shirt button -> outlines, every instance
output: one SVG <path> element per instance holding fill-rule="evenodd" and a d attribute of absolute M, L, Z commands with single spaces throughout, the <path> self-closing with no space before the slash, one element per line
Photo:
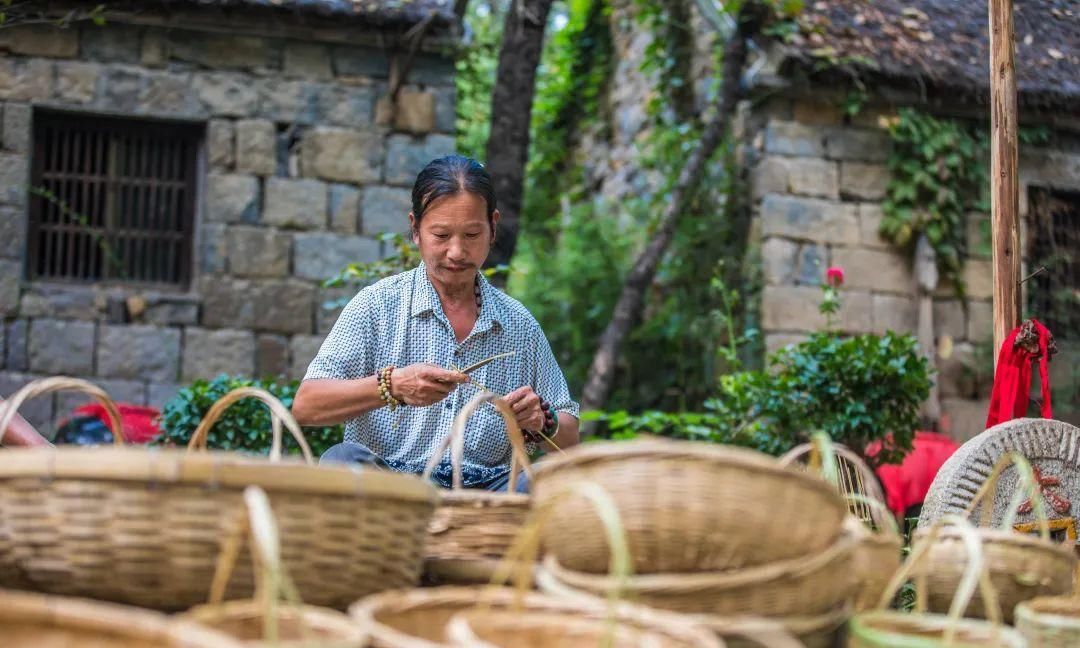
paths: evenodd
<path fill-rule="evenodd" d="M 450 401 L 448 400 L 446 400 L 444 405 L 445 409 L 452 409 L 452 405 Z"/>

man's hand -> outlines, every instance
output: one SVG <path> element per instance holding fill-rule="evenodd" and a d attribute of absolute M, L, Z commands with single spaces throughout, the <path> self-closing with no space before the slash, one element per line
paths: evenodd
<path fill-rule="evenodd" d="M 519 427 L 526 432 L 535 432 L 543 429 L 544 421 L 544 414 L 541 408 L 541 399 L 530 386 L 524 386 L 515 390 L 506 396 L 504 400 L 509 404 L 514 413 Z"/>
<path fill-rule="evenodd" d="M 446 370 L 436 365 L 424 363 L 418 363 L 401 368 L 396 368 L 391 375 L 391 395 L 406 405 L 418 407 L 428 406 L 442 400 L 460 384 L 468 382 L 470 377 L 462 373 Z"/>

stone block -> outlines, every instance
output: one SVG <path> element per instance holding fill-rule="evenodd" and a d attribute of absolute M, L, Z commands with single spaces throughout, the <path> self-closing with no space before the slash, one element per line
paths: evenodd
<path fill-rule="evenodd" d="M 65 61 L 56 63 L 56 90 L 57 98 L 66 103 L 83 104 L 92 102 L 95 96 L 98 79 L 104 77 L 104 67 L 95 63 L 72 61 Z"/>
<path fill-rule="evenodd" d="M 860 244 L 864 247 L 880 249 L 893 249 L 892 244 L 880 236 L 880 227 L 884 214 L 881 206 L 877 204 L 863 203 L 858 206 L 858 213 L 860 221 Z"/>
<path fill-rule="evenodd" d="M 968 306 L 967 339 L 973 343 L 992 342 L 993 338 L 993 316 L 992 301 L 971 301 Z"/>
<path fill-rule="evenodd" d="M 289 344 L 286 337 L 278 335 L 263 334 L 258 336 L 256 342 L 256 376 L 263 378 L 278 379 L 286 377 L 289 371 Z"/>
<path fill-rule="evenodd" d="M 50 436 L 52 431 L 54 412 L 54 398 L 50 395 L 27 400 L 19 409 L 19 414 L 45 436 Z M 0 396 L 9 398 L 25 385 L 43 376 L 11 371 L 0 371 Z"/>
<path fill-rule="evenodd" d="M 144 325 L 102 325 L 99 332 L 97 350 L 97 375 L 112 378 L 136 379 L 160 382 L 172 382 L 177 380 L 180 360 L 181 336 L 179 329 Z"/>
<path fill-rule="evenodd" d="M 795 279 L 799 284 L 804 285 L 821 286 L 828 264 L 828 251 L 824 246 L 811 244 L 804 244 L 799 251 L 795 273 Z"/>
<path fill-rule="evenodd" d="M 218 330 L 190 327 L 184 331 L 184 347 L 182 365 L 182 382 L 187 383 L 199 378 L 211 379 L 220 374 L 227 374 L 233 376 L 251 377 L 254 373 L 255 335 L 249 331 L 225 329 Z"/>
<path fill-rule="evenodd" d="M 826 155 L 831 159 L 850 161 L 883 162 L 887 160 L 892 148 L 892 143 L 888 134 L 881 130 L 868 130 L 846 127 L 840 127 L 827 130 L 825 138 Z"/>
<path fill-rule="evenodd" d="M 231 174 L 212 174 L 207 175 L 206 215 L 208 221 L 222 223 L 258 223 L 260 207 L 258 179 L 251 176 Z"/>
<path fill-rule="evenodd" d="M 1045 149 L 1033 149 L 1029 147 L 1024 147 L 1020 154 L 1019 166 L 1021 186 L 1028 184 L 1069 191 L 1075 191 L 1080 185 L 1080 153 Z"/>
<path fill-rule="evenodd" d="M 455 65 L 453 58 L 436 54 L 420 54 L 414 58 L 408 79 L 410 83 L 428 86 L 447 85 L 454 85 Z"/>
<path fill-rule="evenodd" d="M 784 238 L 770 237 L 763 242 L 761 252 L 765 282 L 770 285 L 778 285 L 792 283 L 799 247 L 798 243 Z"/>
<path fill-rule="evenodd" d="M 140 51 L 140 62 L 144 65 L 150 67 L 162 67 L 168 63 L 170 55 L 170 49 L 168 41 L 163 32 L 152 30 L 147 30 L 143 35 Z"/>
<path fill-rule="evenodd" d="M 333 231 L 345 234 L 356 234 L 359 229 L 361 192 L 353 186 L 340 184 L 331 184 L 329 194 L 329 207 L 330 227 Z"/>
<path fill-rule="evenodd" d="M 793 194 L 834 199 L 838 197 L 838 171 L 836 163 L 816 158 L 795 158 L 787 161 L 789 191 Z"/>
<path fill-rule="evenodd" d="M 870 164 L 859 162 L 846 162 L 840 162 L 840 193 L 842 197 L 866 200 L 880 200 L 885 197 L 890 179 L 890 174 L 887 168 L 881 164 Z"/>
<path fill-rule="evenodd" d="M 966 319 L 961 301 L 953 299 L 939 299 L 934 301 L 933 308 L 934 333 L 935 337 L 948 336 L 956 342 L 967 338 Z"/>
<path fill-rule="evenodd" d="M 275 174 L 276 160 L 277 135 L 275 125 L 267 120 L 256 119 L 254 120 L 240 120 L 236 122 L 236 167 L 239 172 L 265 176 Z"/>
<path fill-rule="evenodd" d="M 913 333 L 917 330 L 918 318 L 918 309 L 914 298 L 879 294 L 872 297 L 873 319 L 873 332 L 883 334 L 890 331 L 898 333 Z"/>
<path fill-rule="evenodd" d="M 320 116 L 320 107 L 333 102 L 329 97 L 336 89 L 334 85 L 313 83 L 282 78 L 278 76 L 259 79 L 260 104 L 256 115 L 276 122 L 293 123 L 307 125 L 318 123 Z"/>
<path fill-rule="evenodd" d="M 990 259 L 992 255 L 992 246 L 990 220 L 987 215 L 979 213 L 972 213 L 967 215 L 966 226 L 967 258 Z"/>
<path fill-rule="evenodd" d="M 74 58 L 78 56 L 79 48 L 79 30 L 73 27 L 63 28 L 50 24 L 28 24 L 26 25 L 10 26 L 0 30 L 0 48 L 13 54 L 54 58 Z"/>
<path fill-rule="evenodd" d="M 796 345 L 807 340 L 809 336 L 805 335 L 784 333 L 776 333 L 774 334 L 769 334 L 765 336 L 765 346 L 766 356 L 770 357 L 775 353 L 790 346 Z"/>
<path fill-rule="evenodd" d="M 216 278 L 209 278 L 202 282 L 201 289 L 203 296 L 203 324 L 210 327 L 233 328 L 282 333 L 309 333 L 313 330 L 314 316 L 315 287 L 307 282 L 292 280 L 259 280 Z"/>
<path fill-rule="evenodd" d="M 404 233 L 408 231 L 409 227 L 408 215 L 411 210 L 411 190 L 380 186 L 371 186 L 364 189 L 362 203 L 362 233 L 371 236 L 387 232 L 395 232 Z"/>
<path fill-rule="evenodd" d="M 788 169 L 787 163 L 790 158 L 775 156 L 767 156 L 753 167 L 751 174 L 751 188 L 752 198 L 756 201 L 769 194 L 785 194 L 789 192 Z"/>
<path fill-rule="evenodd" d="M 4 365 L 8 370 L 29 371 L 28 338 L 29 319 L 16 319 L 6 324 L 6 344 Z"/>
<path fill-rule="evenodd" d="M 162 326 L 182 326 L 199 324 L 199 303 L 196 298 L 180 295 L 168 294 L 149 298 L 145 309 L 139 318 L 145 322 Z"/>
<path fill-rule="evenodd" d="M 869 333 L 873 331 L 873 306 L 871 294 L 867 292 L 845 291 L 842 295 L 842 302 L 838 318 L 838 326 L 840 330 L 853 334 L 864 333 Z"/>
<path fill-rule="evenodd" d="M 288 275 L 291 246 L 291 235 L 269 228 L 242 226 L 233 226 L 228 229 L 228 265 L 230 274 L 241 277 L 282 277 Z"/>
<path fill-rule="evenodd" d="M 791 238 L 831 244 L 852 245 L 857 244 L 860 235 L 858 219 L 854 205 L 818 199 L 792 197 L 769 193 L 762 201 L 761 208 L 762 234 L 766 236 L 783 236 Z"/>
<path fill-rule="evenodd" d="M 316 319 L 316 332 L 321 335 L 325 335 L 329 333 L 344 307 L 358 291 L 356 287 L 339 287 L 337 288 L 320 288 L 317 296 Z"/>
<path fill-rule="evenodd" d="M 290 344 L 291 366 L 288 378 L 298 380 L 302 380 L 310 363 L 318 353 L 323 341 L 323 336 L 303 335 L 297 335 L 292 338 Z"/>
<path fill-rule="evenodd" d="M 167 403 L 175 397 L 181 388 L 181 385 L 174 383 L 151 383 L 146 386 L 147 399 L 146 405 L 162 411 Z"/>
<path fill-rule="evenodd" d="M 140 30 L 136 27 L 117 23 L 107 25 L 103 27 L 88 27 L 82 31 L 81 58 L 104 62 L 126 63 L 135 64 L 141 62 Z"/>
<path fill-rule="evenodd" d="M 44 317 L 66 319 L 94 320 L 100 315 L 99 306 L 99 295 L 94 289 L 83 286 L 55 284 L 30 284 L 21 296 L 20 314 L 25 317 Z"/>
<path fill-rule="evenodd" d="M 769 122 L 765 130 L 765 152 L 771 154 L 810 157 L 821 157 L 825 154 L 824 137 L 820 128 L 809 126 L 795 122 L 775 121 Z"/>
<path fill-rule="evenodd" d="M 379 109 L 389 115 L 390 119 L 376 117 L 376 123 L 392 123 L 394 130 L 418 135 L 422 135 L 433 131 L 435 127 L 435 96 L 432 92 L 406 88 L 399 92 L 396 104 L 391 103 L 389 96 L 382 97 L 379 101 Z"/>
<path fill-rule="evenodd" d="M 966 259 L 962 276 L 965 283 L 967 296 L 972 299 L 990 299 L 993 295 L 993 266 L 990 260 Z"/>
<path fill-rule="evenodd" d="M 329 49 L 323 45 L 293 41 L 289 41 L 284 45 L 283 60 L 283 71 L 286 76 L 297 77 L 310 80 L 328 80 L 333 78 L 332 60 Z"/>
<path fill-rule="evenodd" d="M 17 207 L 24 207 L 27 203 L 27 196 L 29 177 L 28 159 L 25 155 L 13 153 L 0 153 L 0 203 L 5 203 Z"/>
<path fill-rule="evenodd" d="M 26 220 L 23 209 L 12 206 L 0 206 L 0 257 L 15 260 L 21 260 L 24 254 L 26 239 Z"/>
<path fill-rule="evenodd" d="M 302 143 L 302 162 L 303 175 L 341 182 L 367 183 L 379 181 L 383 147 L 381 137 L 375 133 L 328 127 L 317 127 L 305 133 Z"/>
<path fill-rule="evenodd" d="M 961 444 L 983 432 L 989 408 L 989 399 L 979 400 L 974 400 L 951 398 L 943 398 L 942 403 L 942 419 L 939 426 L 942 432 Z"/>
<path fill-rule="evenodd" d="M 213 119 L 208 122 L 207 133 L 207 150 L 208 160 L 211 170 L 218 171 L 229 171 L 233 169 L 235 162 L 235 129 L 232 121 L 223 119 Z"/>
<path fill-rule="evenodd" d="M 260 105 L 260 96 L 258 90 L 245 75 L 220 72 L 200 72 L 193 75 L 193 88 L 209 113 L 215 116 L 224 116 L 241 117 L 254 114 Z"/>
<path fill-rule="evenodd" d="M 975 399 L 982 395 L 980 391 L 983 387 L 978 379 L 977 373 L 986 373 L 989 384 L 985 386 L 988 390 L 992 380 L 988 375 L 993 370 L 992 365 L 980 372 L 975 365 L 977 361 L 974 345 L 962 342 L 954 345 L 952 352 L 948 358 L 938 357 L 935 364 L 938 370 L 935 379 L 941 398 L 952 398 Z"/>
<path fill-rule="evenodd" d="M 294 274 L 302 278 L 321 281 L 336 275 L 348 264 L 373 262 L 380 258 L 380 242 L 374 239 L 358 236 L 346 236 L 322 233 L 297 233 L 294 240 Z"/>
<path fill-rule="evenodd" d="M 914 292 L 916 285 L 911 266 L 911 261 L 902 253 L 895 251 L 858 248 L 833 248 L 832 253 L 832 265 L 842 267 L 845 273 L 845 288 L 851 288 L 905 294 L 910 294 Z"/>
<path fill-rule="evenodd" d="M 21 61 L 0 58 L 0 100 L 17 101 L 46 101 L 50 99 L 52 94 L 53 65 L 51 61 L 44 59 L 32 59 Z"/>
<path fill-rule="evenodd" d="M 231 34 L 206 36 L 205 61 L 212 67 L 240 68 L 254 70 L 262 68 L 273 67 L 275 63 L 276 53 L 272 43 L 265 38 L 254 36 L 240 36 Z"/>
<path fill-rule="evenodd" d="M 44 319 L 36 319 L 31 322 L 29 332 L 29 365 L 31 370 L 38 373 L 53 375 L 92 376 L 94 368 L 95 324 L 91 322 Z"/>
<path fill-rule="evenodd" d="M 762 325 L 767 332 L 784 331 L 811 331 L 823 328 L 827 325 L 827 319 L 818 309 L 822 296 L 820 288 L 795 286 L 767 286 L 763 289 L 762 300 Z M 845 291 L 841 308 L 836 318 L 837 323 L 842 330 L 853 333 L 871 332 L 872 328 L 872 305 L 870 293 Z"/>
<path fill-rule="evenodd" d="M 315 179 L 293 179 L 273 177 L 266 180 L 265 206 L 263 212 L 263 222 L 271 225 L 296 229 L 325 229 L 327 221 L 327 185 Z"/>
<path fill-rule="evenodd" d="M 136 405 L 144 405 L 146 401 L 146 395 L 145 382 L 133 380 L 92 378 L 92 382 L 105 391 L 114 402 Z M 56 394 L 55 415 L 58 421 L 71 416 L 76 408 L 96 401 L 92 397 L 78 392 L 63 392 Z"/>
<path fill-rule="evenodd" d="M 0 260 L 0 316 L 15 314 L 19 310 L 22 267 L 18 261 L 6 260 Z"/>
<path fill-rule="evenodd" d="M 32 111 L 30 106 L 26 104 L 8 103 L 3 110 L 3 148 L 10 151 L 26 154 L 29 150 L 31 135 L 31 119 Z"/>
<path fill-rule="evenodd" d="M 366 86 L 327 86 L 319 94 L 319 113 L 321 121 L 334 125 L 360 129 L 370 129 L 374 115 L 375 96 L 376 92 L 374 88 Z"/>
<path fill-rule="evenodd" d="M 405 135 L 393 135 L 388 140 L 387 148 L 385 181 L 389 184 L 411 187 L 415 181 L 417 174 L 433 159 L 455 152 L 455 143 L 452 137 L 444 135 L 430 135 L 422 140 Z"/>
<path fill-rule="evenodd" d="M 199 228 L 198 256 L 200 269 L 203 274 L 212 275 L 218 275 L 226 273 L 227 245 L 226 225 L 217 223 L 202 223 Z"/>
<path fill-rule="evenodd" d="M 136 112 L 147 82 L 148 71 L 138 66 L 117 64 L 110 64 L 105 67 L 105 77 L 99 86 L 99 91 L 96 96 L 95 105 L 104 110 L 122 112 Z"/>
<path fill-rule="evenodd" d="M 332 51 L 332 59 L 334 71 L 339 76 L 379 78 L 384 79 L 389 77 L 389 62 L 383 50 L 369 47 L 335 46 Z"/>
<path fill-rule="evenodd" d="M 148 114 L 194 118 L 202 117 L 205 113 L 202 105 L 197 98 L 190 90 L 191 80 L 190 74 L 153 71 L 147 74 L 145 84 L 140 91 L 137 111 Z"/>
<path fill-rule="evenodd" d="M 793 118 L 799 123 L 812 126 L 828 126 L 839 125 L 843 123 L 844 115 L 842 109 L 834 104 L 809 100 L 795 100 L 793 107 Z"/>
<path fill-rule="evenodd" d="M 453 86 L 435 88 L 433 91 L 435 95 L 435 128 L 439 133 L 453 134 L 456 129 L 456 92 Z"/>

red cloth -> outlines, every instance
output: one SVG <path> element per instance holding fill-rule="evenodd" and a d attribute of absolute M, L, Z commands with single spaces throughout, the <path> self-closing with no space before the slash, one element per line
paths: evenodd
<path fill-rule="evenodd" d="M 918 431 L 914 436 L 912 449 L 900 464 L 882 464 L 875 471 L 882 483 L 888 506 L 897 516 L 901 516 L 912 506 L 922 503 L 939 469 L 960 446 L 955 441 L 945 435 L 926 431 Z M 866 455 L 872 457 L 880 450 L 881 442 L 874 442 L 867 447 Z"/>
<path fill-rule="evenodd" d="M 118 403 L 117 408 L 121 418 L 122 433 L 124 441 L 130 444 L 140 444 L 148 442 L 160 434 L 160 429 L 156 421 L 160 413 L 156 408 Z M 78 407 L 73 411 L 76 415 L 96 417 L 111 428 L 105 408 L 99 403 L 92 402 Z"/>
<path fill-rule="evenodd" d="M 986 422 L 986 428 L 1012 419 L 1026 416 L 1030 397 L 1032 353 L 1013 344 L 1021 329 L 1017 326 L 1004 341 L 999 353 L 989 412 Z M 1031 319 L 1038 334 L 1039 353 L 1038 357 L 1042 399 L 1041 418 L 1052 418 L 1051 397 L 1048 375 L 1048 345 L 1050 333 L 1038 320 Z"/>

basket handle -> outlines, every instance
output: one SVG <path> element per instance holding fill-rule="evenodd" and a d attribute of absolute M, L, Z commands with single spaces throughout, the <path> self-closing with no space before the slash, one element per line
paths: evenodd
<path fill-rule="evenodd" d="M 219 554 L 213 577 L 208 601 L 209 605 L 221 605 L 237 558 L 246 536 L 250 538 L 251 552 L 256 582 L 254 598 L 263 607 L 263 639 L 271 644 L 277 643 L 280 634 L 278 601 L 282 598 L 297 606 L 302 605 L 298 590 L 283 566 L 280 549 L 280 535 L 277 523 L 265 491 L 258 486 L 250 485 L 243 492 L 244 508 L 239 514 L 232 530 L 226 537 Z M 305 641 L 310 641 L 313 635 L 301 616 L 299 627 Z"/>
<path fill-rule="evenodd" d="M 272 443 L 269 457 L 272 462 L 280 461 L 282 454 L 282 433 L 281 428 L 282 422 L 298 444 L 307 464 L 314 464 L 314 460 L 309 446 L 298 424 L 287 408 L 275 397 L 265 390 L 254 387 L 240 387 L 229 392 L 213 404 L 195 430 L 187 446 L 189 452 L 195 450 L 206 451 L 208 432 L 230 406 L 245 398 L 256 398 L 266 405 L 270 411 L 272 426 Z"/>
<path fill-rule="evenodd" d="M 523 437 L 512 410 L 504 399 L 489 391 L 483 390 L 478 394 L 470 399 L 455 418 L 449 434 L 441 440 L 438 446 L 429 459 L 423 474 L 424 480 L 429 480 L 432 473 L 438 465 L 447 449 L 452 442 L 451 460 L 453 472 L 453 490 L 459 490 L 463 487 L 461 467 L 464 451 L 464 436 L 468 419 L 483 403 L 490 402 L 495 406 L 504 420 L 508 439 L 511 445 L 511 466 L 507 492 L 514 493 L 519 471 L 523 469 L 531 479 L 532 475 L 531 465 L 524 444 Z"/>
<path fill-rule="evenodd" d="M 115 404 L 104 390 L 89 381 L 63 376 L 54 376 L 33 381 L 22 387 L 4 403 L 0 405 L 0 446 L 6 432 L 19 408 L 26 401 L 39 396 L 61 391 L 76 391 L 92 397 L 103 406 L 109 419 L 109 425 L 114 445 L 124 447 L 123 431 L 119 412 Z"/>
<path fill-rule="evenodd" d="M 1048 519 L 1044 503 L 1031 466 L 1026 458 L 1015 452 L 1008 452 L 1000 457 L 989 475 L 965 509 L 965 513 L 969 516 L 973 514 L 975 507 L 982 503 L 980 518 L 980 526 L 991 526 L 992 505 L 984 501 L 990 493 L 996 493 L 999 477 L 1010 464 L 1015 465 L 1019 478 L 1017 486 L 1001 524 L 1002 529 L 1011 530 L 1019 507 L 1025 494 L 1031 500 L 1033 512 L 1039 525 L 1040 536 L 1043 540 L 1050 541 Z"/>

